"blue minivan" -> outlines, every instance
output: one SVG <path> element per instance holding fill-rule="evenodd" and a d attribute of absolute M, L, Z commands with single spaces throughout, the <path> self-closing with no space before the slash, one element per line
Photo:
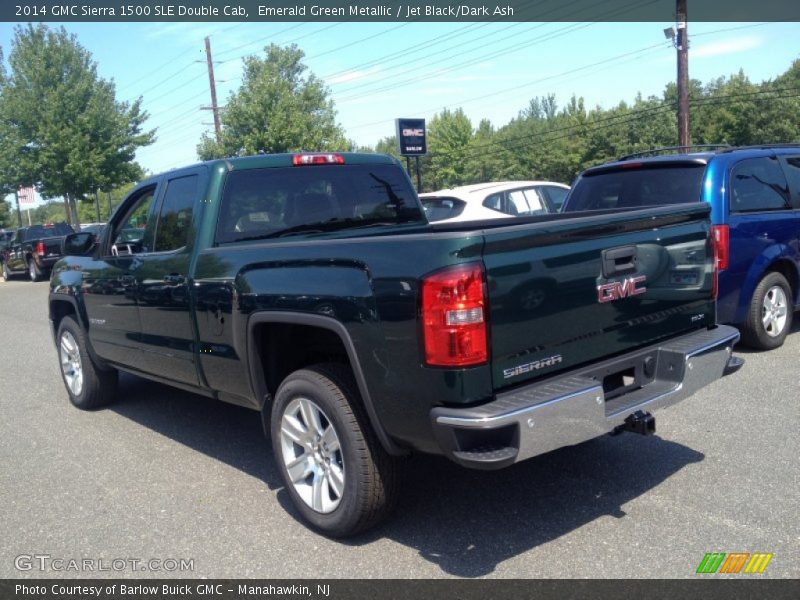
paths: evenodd
<path fill-rule="evenodd" d="M 771 349 L 781 345 L 791 327 L 794 310 L 800 308 L 800 143 L 754 147 L 726 147 L 714 150 L 654 156 L 634 155 L 588 169 L 577 178 L 564 204 L 563 212 L 625 208 L 704 201 L 710 204 L 712 225 L 717 247 L 717 264 L 719 271 L 718 322 L 733 324 L 740 328 L 743 342 L 756 349 Z"/>

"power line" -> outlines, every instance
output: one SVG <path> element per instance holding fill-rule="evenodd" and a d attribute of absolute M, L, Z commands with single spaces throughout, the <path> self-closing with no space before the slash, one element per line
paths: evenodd
<path fill-rule="evenodd" d="M 606 64 L 636 55 L 647 53 L 655 49 L 662 49 L 667 47 L 666 42 L 659 42 L 659 43 L 621 54 L 599 61 L 587 64 L 559 73 L 529 81 L 525 83 L 501 89 L 496 91 L 465 99 L 458 102 L 447 105 L 449 107 L 466 104 L 476 101 L 519 90 L 554 79 L 581 72 Z M 348 127 L 348 130 L 358 129 L 386 123 L 385 119 L 380 120 Z M 435 112 L 441 109 L 441 104 L 437 107 L 417 112 L 428 114 Z"/>

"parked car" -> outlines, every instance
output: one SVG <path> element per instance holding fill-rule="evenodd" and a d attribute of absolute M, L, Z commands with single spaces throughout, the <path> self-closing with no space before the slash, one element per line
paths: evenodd
<path fill-rule="evenodd" d="M 4 261 L 5 251 L 14 239 L 15 235 L 15 230 L 0 229 L 0 265 Z"/>
<path fill-rule="evenodd" d="M 565 203 L 565 212 L 615 208 L 639 209 L 645 206 L 679 205 L 685 203 L 703 201 L 710 205 L 713 231 L 718 243 L 719 293 L 717 314 L 720 322 L 734 324 L 741 329 L 743 341 L 757 349 L 770 349 L 782 345 L 792 325 L 793 311 L 800 308 L 800 144 L 724 148 L 709 151 L 655 156 L 636 155 L 586 170 L 575 183 Z M 683 271 L 674 270 L 671 276 L 675 284 L 691 286 L 698 276 L 694 268 Z"/>
<path fill-rule="evenodd" d="M 467 185 L 423 194 L 419 196 L 429 222 L 454 222 L 486 220 L 538 215 L 557 211 L 570 187 L 559 183 L 536 181 L 510 181 Z"/>
<path fill-rule="evenodd" d="M 518 222 L 500 219 L 479 223 L 429 224 L 405 170 L 395 158 L 371 154 L 302 154 L 233 158 L 182 168 L 149 178 L 137 185 L 120 205 L 99 242 L 88 232 L 67 236 L 65 248 L 86 250 L 60 260 L 50 281 L 49 315 L 65 391 L 76 408 L 91 409 L 114 400 L 118 369 L 259 411 L 270 437 L 277 470 L 300 517 L 313 528 L 332 536 L 351 535 L 379 523 L 397 498 L 400 457 L 414 451 L 443 455 L 460 465 L 478 469 L 496 469 L 619 429 L 651 435 L 656 425 L 649 411 L 674 404 L 742 364 L 730 352 L 739 335 L 735 328 L 715 325 L 715 266 L 708 207 L 700 204 L 579 216 L 547 214 Z M 553 282 L 558 301 L 524 306 L 516 299 L 543 278 Z M 694 283 L 671 283 L 670 272 L 694 269 Z M 139 241 L 117 241 L 133 228 L 141 231 Z"/>
<path fill-rule="evenodd" d="M 35 282 L 49 275 L 51 268 L 62 256 L 62 244 L 65 235 L 73 233 L 72 227 L 65 222 L 55 224 L 35 225 L 19 228 L 16 232 L 14 238 L 4 251 L 4 257 L 2 269 L 3 278 L 7 281 L 14 275 L 27 273 L 31 280 Z"/>

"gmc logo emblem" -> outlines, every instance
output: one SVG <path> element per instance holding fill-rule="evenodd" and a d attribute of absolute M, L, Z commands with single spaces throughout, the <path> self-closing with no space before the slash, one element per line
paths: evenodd
<path fill-rule="evenodd" d="M 402 135 L 406 137 L 421 137 L 425 135 L 424 129 L 412 129 L 408 128 L 402 130 Z"/>
<path fill-rule="evenodd" d="M 623 282 L 616 281 L 597 286 L 598 298 L 598 303 L 606 303 L 628 297 L 644 294 L 646 291 L 646 287 L 637 287 L 646 281 L 646 276 L 626 278 Z"/>

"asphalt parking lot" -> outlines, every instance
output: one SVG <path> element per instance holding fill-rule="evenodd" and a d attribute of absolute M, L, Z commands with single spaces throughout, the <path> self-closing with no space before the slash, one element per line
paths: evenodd
<path fill-rule="evenodd" d="M 63 389 L 46 314 L 47 283 L 0 282 L 0 355 L 2 359 L 0 454 L 0 577 L 77 577 L 98 576 L 320 578 L 560 577 L 691 577 L 706 552 L 769 552 L 775 555 L 762 577 L 800 577 L 800 328 L 796 325 L 783 348 L 769 353 L 737 352 L 748 361 L 741 371 L 715 383 L 685 402 L 657 414 L 657 437 L 609 436 L 542 456 L 500 472 L 470 472 L 439 458 L 411 458 L 404 493 L 393 519 L 377 530 L 342 544 L 314 534 L 298 521 L 280 484 L 256 413 L 172 389 L 131 376 L 122 376 L 117 404 L 91 414 L 72 408 Z M 16 556 L 37 554 L 66 559 L 193 559 L 194 571 L 81 573 L 16 569 Z"/>

